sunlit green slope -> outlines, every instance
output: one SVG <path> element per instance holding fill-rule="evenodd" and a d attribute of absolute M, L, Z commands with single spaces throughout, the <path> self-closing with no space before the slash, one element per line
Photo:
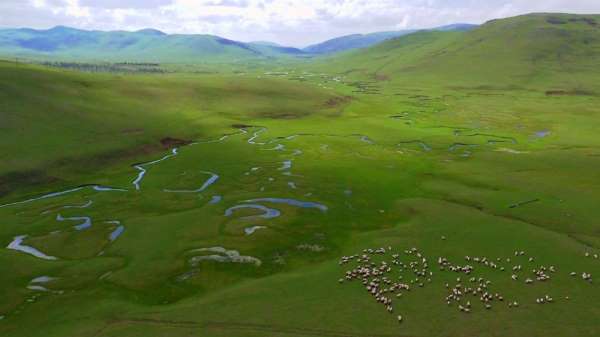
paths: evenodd
<path fill-rule="evenodd" d="M 597 76 L 600 72 L 600 16 L 594 15 L 547 14 L 532 14 L 513 18 L 491 21 L 470 32 L 421 32 L 389 41 L 366 50 L 351 53 L 323 62 L 330 68 L 351 73 L 359 73 L 399 82 L 442 83 L 446 86 L 476 85 L 493 86 L 533 86 L 566 91 L 570 93 L 584 93 L 595 90 L 598 86 Z"/>
<path fill-rule="evenodd" d="M 273 118 L 292 119 L 330 109 L 325 103 L 335 95 L 311 86 L 270 78 L 241 77 L 222 75 L 135 75 L 89 74 L 4 62 L 0 62 L 0 152 L 4 155 L 0 165 L 0 195 L 32 184 L 58 182 L 64 179 L 71 180 L 74 172 L 65 171 L 66 167 L 81 173 L 89 174 L 95 168 L 165 150 L 160 142 L 162 138 L 194 139 L 231 131 L 230 125 L 250 119 Z"/>

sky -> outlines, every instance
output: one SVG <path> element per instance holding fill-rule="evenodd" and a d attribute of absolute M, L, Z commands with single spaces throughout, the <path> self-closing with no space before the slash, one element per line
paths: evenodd
<path fill-rule="evenodd" d="M 383 31 L 434 27 L 454 23 L 482 23 L 488 20 L 534 12 L 600 13 L 600 0 L 0 0 L 0 27 L 16 28 L 21 27 L 44 29 L 60 25 L 84 29 L 111 30 L 136 30 L 144 28 L 154 28 L 169 33 L 200 34 L 212 34 L 239 41 L 270 41 L 286 45 L 300 47 L 342 35 Z"/>

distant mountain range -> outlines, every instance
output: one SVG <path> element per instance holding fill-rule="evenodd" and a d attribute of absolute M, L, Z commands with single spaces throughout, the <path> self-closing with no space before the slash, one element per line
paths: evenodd
<path fill-rule="evenodd" d="M 356 49 L 369 47 L 387 40 L 414 33 L 419 30 L 401 30 L 399 31 L 379 32 L 368 34 L 356 34 L 339 37 L 317 44 L 309 46 L 303 49 L 303 51 L 314 54 L 327 54 Z M 477 25 L 467 24 L 454 24 L 430 29 L 436 31 L 468 31 L 477 27 Z"/>
<path fill-rule="evenodd" d="M 417 30 L 411 30 L 344 36 L 302 49 L 282 46 L 271 42 L 262 41 L 245 43 L 211 35 L 199 35 L 167 34 L 155 29 L 145 29 L 133 32 L 121 31 L 90 31 L 61 26 L 46 30 L 24 29 L 0 29 L 0 55 L 11 57 L 21 57 L 56 60 L 75 61 L 110 61 L 163 62 L 186 62 L 190 63 L 243 61 L 276 58 L 289 58 L 306 57 L 368 47 L 383 41 L 412 33 Z M 475 25 L 457 24 L 437 28 L 433 30 L 471 30 Z"/>
<path fill-rule="evenodd" d="M 8 29 L 0 30 L 0 55 L 19 57 L 27 57 L 87 61 L 128 61 L 151 62 L 205 62 L 247 60 L 253 59 L 296 56 L 306 54 L 301 49 L 262 43 L 244 43 L 210 35 L 169 35 L 155 29 L 146 29 L 134 32 L 118 31 L 89 31 L 59 26 L 48 30 L 20 29 Z"/>

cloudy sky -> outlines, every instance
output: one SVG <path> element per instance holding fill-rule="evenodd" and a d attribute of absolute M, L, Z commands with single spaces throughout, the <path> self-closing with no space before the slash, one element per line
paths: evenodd
<path fill-rule="evenodd" d="M 0 0 L 0 27 L 17 27 L 48 28 L 58 25 L 63 25 L 86 29 L 113 30 L 134 30 L 150 27 L 170 33 L 198 33 L 213 34 L 236 40 L 247 41 L 266 40 L 294 46 L 301 46 L 346 34 L 415 28 L 426 28 L 453 23 L 481 23 L 489 19 L 511 16 L 529 12 L 555 12 L 600 13 L 600 0 Z"/>

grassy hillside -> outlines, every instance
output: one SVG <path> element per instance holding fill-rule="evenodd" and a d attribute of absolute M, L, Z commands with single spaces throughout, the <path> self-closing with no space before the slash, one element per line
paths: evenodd
<path fill-rule="evenodd" d="M 326 103 L 333 95 L 311 87 L 275 79 L 256 79 L 217 75 L 131 75 L 89 74 L 49 69 L 0 61 L 0 118 L 1 122 L 0 151 L 6 155 L 0 166 L 0 196 L 26 186 L 30 183 L 68 183 L 74 181 L 73 174 L 87 174 L 91 168 L 104 166 L 164 151 L 159 140 L 169 137 L 181 139 L 198 139 L 229 130 L 231 124 L 242 123 L 249 118 L 296 118 L 327 109 Z"/>
<path fill-rule="evenodd" d="M 323 67 L 388 78 L 396 82 L 411 82 L 432 83 L 437 81 L 445 85 L 542 87 L 576 93 L 598 90 L 597 77 L 600 61 L 600 16 L 559 14 L 533 14 L 513 18 L 491 21 L 472 31 L 464 33 L 448 32 L 421 32 L 389 41 L 369 49 L 348 54 L 327 61 Z"/>
<path fill-rule="evenodd" d="M 321 68 L 358 77 L 368 77 L 375 78 L 378 74 L 388 78 L 394 75 L 401 75 L 395 72 L 402 72 L 413 67 L 424 59 L 439 52 L 442 49 L 446 48 L 462 38 L 465 34 L 461 32 L 451 32 L 421 31 L 409 35 L 388 41 L 367 49 L 331 56 L 325 59 L 318 61 L 315 66 L 320 69 Z"/>
<path fill-rule="evenodd" d="M 110 32 L 80 30 L 66 27 L 56 27 L 49 30 L 15 29 L 0 30 L 0 55 L 20 57 L 82 61 L 118 61 L 182 63 L 231 62 L 260 59 L 272 57 L 290 57 L 303 54 L 299 49 L 243 43 L 209 35 L 168 35 L 159 31 L 147 29 L 135 32 L 114 31 Z"/>

